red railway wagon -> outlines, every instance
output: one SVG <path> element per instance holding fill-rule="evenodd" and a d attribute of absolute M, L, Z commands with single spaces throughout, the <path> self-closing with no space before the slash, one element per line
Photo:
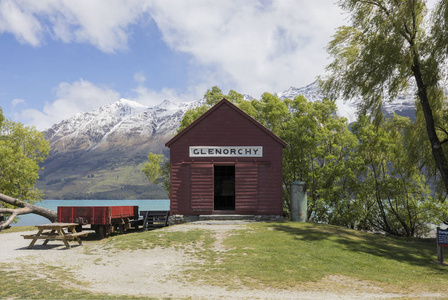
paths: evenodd
<path fill-rule="evenodd" d="M 86 225 L 90 224 L 91 228 L 102 237 L 104 237 L 113 232 L 117 227 L 121 234 L 126 230 L 131 228 L 131 220 L 139 219 L 138 206 L 58 206 L 58 222 L 67 223 L 77 223 L 80 225 L 77 229 L 82 231 L 82 225 Z"/>

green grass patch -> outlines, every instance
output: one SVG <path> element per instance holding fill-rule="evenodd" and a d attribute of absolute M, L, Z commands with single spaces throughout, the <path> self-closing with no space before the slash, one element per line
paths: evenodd
<path fill-rule="evenodd" d="M 30 231 L 36 231 L 36 227 L 34 226 L 13 226 L 9 228 L 8 229 L 0 230 L 0 234 L 9 233 L 19 232 Z"/>
<path fill-rule="evenodd" d="M 448 291 L 448 269 L 432 262 L 436 259 L 435 239 L 406 239 L 387 237 L 329 225 L 285 222 L 286 223 L 260 223 L 251 225 L 249 230 L 241 230 L 233 233 L 224 243 L 230 250 L 220 255 L 221 263 L 204 266 L 204 278 L 221 280 L 226 277 L 228 283 L 235 279 L 249 286 L 271 286 L 281 288 L 286 288 L 300 285 L 306 282 L 316 282 L 330 275 L 340 275 L 356 279 L 374 282 L 386 289 L 389 285 L 393 290 L 420 291 Z"/>

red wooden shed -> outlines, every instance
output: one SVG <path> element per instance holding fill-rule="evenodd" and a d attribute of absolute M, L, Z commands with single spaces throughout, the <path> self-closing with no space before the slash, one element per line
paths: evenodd
<path fill-rule="evenodd" d="M 171 216 L 223 215 L 227 214 L 240 215 L 250 215 L 281 216 L 283 208 L 282 201 L 282 151 L 286 143 L 236 106 L 227 100 L 223 99 L 186 128 L 165 144 L 170 150 L 170 164 L 171 186 L 170 204 Z"/>

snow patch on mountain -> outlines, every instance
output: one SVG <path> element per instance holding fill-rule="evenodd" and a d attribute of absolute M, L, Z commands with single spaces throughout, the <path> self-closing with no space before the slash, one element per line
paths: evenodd
<path fill-rule="evenodd" d="M 108 144 L 114 145 L 141 144 L 149 141 L 150 138 L 158 135 L 167 136 L 174 133 L 180 121 L 187 110 L 198 105 L 198 101 L 188 102 L 173 102 L 166 100 L 157 106 L 151 107 L 146 106 L 134 101 L 125 99 L 120 99 L 119 101 L 103 106 L 90 112 L 83 113 L 79 113 L 74 116 L 55 125 L 46 131 L 46 136 L 54 150 L 74 150 L 78 148 L 86 151 L 93 150 Z"/>

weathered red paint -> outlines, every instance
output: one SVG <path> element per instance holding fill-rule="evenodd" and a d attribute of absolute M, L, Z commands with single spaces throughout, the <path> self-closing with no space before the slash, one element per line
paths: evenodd
<path fill-rule="evenodd" d="M 286 143 L 226 99 L 224 99 L 165 144 L 170 150 L 171 194 L 170 209 L 172 215 L 196 215 L 229 213 L 240 214 L 269 215 L 281 215 L 283 210 L 282 201 L 282 151 Z M 235 211 L 214 211 L 214 165 L 235 165 Z M 263 157 L 189 157 L 189 146 L 263 146 Z"/>
<path fill-rule="evenodd" d="M 97 225 L 111 225 L 115 219 L 122 219 L 126 218 L 133 219 L 138 219 L 138 206 L 58 206 L 58 222 L 67 223 L 73 223 Z"/>

